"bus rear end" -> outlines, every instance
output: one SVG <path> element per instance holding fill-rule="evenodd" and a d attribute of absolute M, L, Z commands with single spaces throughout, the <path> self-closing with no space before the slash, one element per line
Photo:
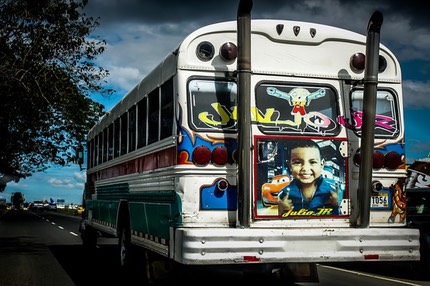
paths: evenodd
<path fill-rule="evenodd" d="M 186 176 L 179 179 L 181 190 L 184 194 L 182 225 L 172 229 L 171 258 L 185 264 L 267 264 L 306 262 L 367 261 L 398 261 L 419 260 L 419 231 L 406 226 L 405 213 L 405 162 L 402 90 L 400 67 L 394 55 L 382 44 L 380 49 L 373 152 L 372 179 L 369 183 L 369 205 L 363 205 L 360 184 L 360 166 L 362 162 L 363 111 L 365 107 L 364 62 L 366 51 L 366 37 L 352 32 L 313 23 L 270 20 L 252 20 L 250 33 L 251 51 L 249 75 L 249 92 L 244 94 L 248 99 L 241 98 L 240 66 L 236 71 L 237 25 L 233 22 L 216 25 L 198 30 L 184 41 L 179 49 L 178 68 L 179 95 L 184 92 L 188 106 L 180 106 L 181 139 L 178 145 L 180 164 L 198 177 Z M 249 101 L 249 121 L 238 109 L 245 107 L 239 104 L 240 100 Z M 314 156 L 300 157 L 296 151 L 314 150 Z M 235 136 L 240 128 L 248 128 L 243 137 Z M 368 211 L 368 223 L 363 222 L 363 209 Z M 294 170 L 307 164 L 315 167 L 303 167 L 295 174 Z M 220 154 L 224 155 L 222 163 L 216 163 Z M 240 152 L 250 153 L 242 157 Z"/>

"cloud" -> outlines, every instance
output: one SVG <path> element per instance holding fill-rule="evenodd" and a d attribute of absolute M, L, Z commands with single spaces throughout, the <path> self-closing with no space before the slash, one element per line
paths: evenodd
<path fill-rule="evenodd" d="M 84 172 L 75 172 L 73 173 L 73 177 L 77 182 L 78 183 L 85 183 L 86 179 L 86 173 Z"/>
<path fill-rule="evenodd" d="M 84 172 L 74 172 L 73 171 L 72 176 L 64 178 L 52 177 L 48 179 L 48 183 L 52 186 L 56 188 L 63 189 L 76 189 L 83 190 L 86 179 L 86 173 Z"/>
<path fill-rule="evenodd" d="M 430 93 L 429 95 L 430 87 L 430 81 L 422 82 L 421 81 L 405 80 L 403 83 L 403 91 L 405 108 L 420 109 L 425 109 L 430 108 L 430 99 L 429 101 Z"/>

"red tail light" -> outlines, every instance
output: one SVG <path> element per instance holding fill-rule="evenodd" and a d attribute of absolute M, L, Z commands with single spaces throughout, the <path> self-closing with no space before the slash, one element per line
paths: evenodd
<path fill-rule="evenodd" d="M 402 158 L 400 154 L 394 151 L 389 151 L 385 156 L 385 165 L 387 169 L 397 169 L 402 163 Z"/>
<path fill-rule="evenodd" d="M 198 146 L 193 150 L 192 159 L 194 163 L 194 164 L 201 165 L 206 165 L 210 162 L 211 156 L 211 152 L 209 148 L 204 146 Z"/>
<path fill-rule="evenodd" d="M 373 156 L 373 168 L 376 169 L 380 169 L 384 167 L 384 165 L 385 159 L 384 154 L 379 151 L 374 151 Z"/>
<path fill-rule="evenodd" d="M 384 155 L 382 152 L 378 151 L 374 151 L 373 156 L 373 168 L 376 169 L 380 169 L 385 167 L 387 169 L 393 170 L 398 168 L 402 163 L 402 155 L 394 151 L 390 151 L 388 152 Z M 353 162 L 358 166 L 360 166 L 361 162 L 361 155 L 360 153 L 356 153 L 353 158 Z"/>
<path fill-rule="evenodd" d="M 228 152 L 226 148 L 222 146 L 218 146 L 220 147 L 216 147 L 212 152 L 212 159 L 213 163 L 219 165 L 223 165 L 227 164 L 228 160 Z"/>

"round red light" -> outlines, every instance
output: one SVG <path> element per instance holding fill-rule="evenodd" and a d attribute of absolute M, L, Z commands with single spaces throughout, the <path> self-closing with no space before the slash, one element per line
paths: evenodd
<path fill-rule="evenodd" d="M 218 165 L 223 165 L 227 164 L 228 160 L 228 153 L 227 149 L 223 146 L 217 146 L 212 152 L 212 162 Z"/>
<path fill-rule="evenodd" d="M 225 43 L 221 46 L 220 53 L 221 58 L 226 61 L 232 61 L 236 59 L 238 54 L 237 46 L 234 43 L 230 42 L 226 42 L 228 43 Z"/>
<path fill-rule="evenodd" d="M 397 169 L 402 163 L 402 158 L 400 154 L 394 151 L 389 151 L 385 156 L 385 167 L 388 169 L 392 169 L 390 170 Z"/>
<path fill-rule="evenodd" d="M 363 71 L 365 67 L 365 55 L 362 53 L 356 53 L 351 57 L 350 61 L 350 65 L 353 71 L 359 73 Z"/>
<path fill-rule="evenodd" d="M 384 154 L 379 151 L 374 151 L 373 154 L 373 168 L 378 169 L 380 169 L 384 167 L 385 159 Z"/>
<path fill-rule="evenodd" d="M 194 164 L 201 165 L 207 165 L 210 161 L 211 156 L 211 152 L 209 148 L 205 146 L 197 146 L 193 151 L 192 155 L 192 159 L 194 163 Z"/>
<path fill-rule="evenodd" d="M 217 185 L 219 190 L 224 191 L 228 188 L 228 182 L 226 180 L 222 179 L 220 180 L 219 180 Z"/>
<path fill-rule="evenodd" d="M 353 161 L 355 165 L 360 166 L 361 162 L 361 155 L 360 153 L 356 153 L 353 158 Z"/>

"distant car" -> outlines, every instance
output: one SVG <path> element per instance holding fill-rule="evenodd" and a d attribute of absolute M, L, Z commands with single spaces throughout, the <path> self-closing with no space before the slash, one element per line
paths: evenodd
<path fill-rule="evenodd" d="M 83 213 L 85 209 L 81 206 L 78 206 L 75 210 L 74 214 L 77 215 L 82 215 L 82 213 Z"/>
<path fill-rule="evenodd" d="M 45 209 L 45 203 L 42 201 L 35 201 L 31 203 L 29 207 L 29 210 L 34 211 L 41 211 Z"/>
<path fill-rule="evenodd" d="M 49 203 L 46 208 L 48 211 L 57 211 L 57 205 L 54 203 Z"/>

